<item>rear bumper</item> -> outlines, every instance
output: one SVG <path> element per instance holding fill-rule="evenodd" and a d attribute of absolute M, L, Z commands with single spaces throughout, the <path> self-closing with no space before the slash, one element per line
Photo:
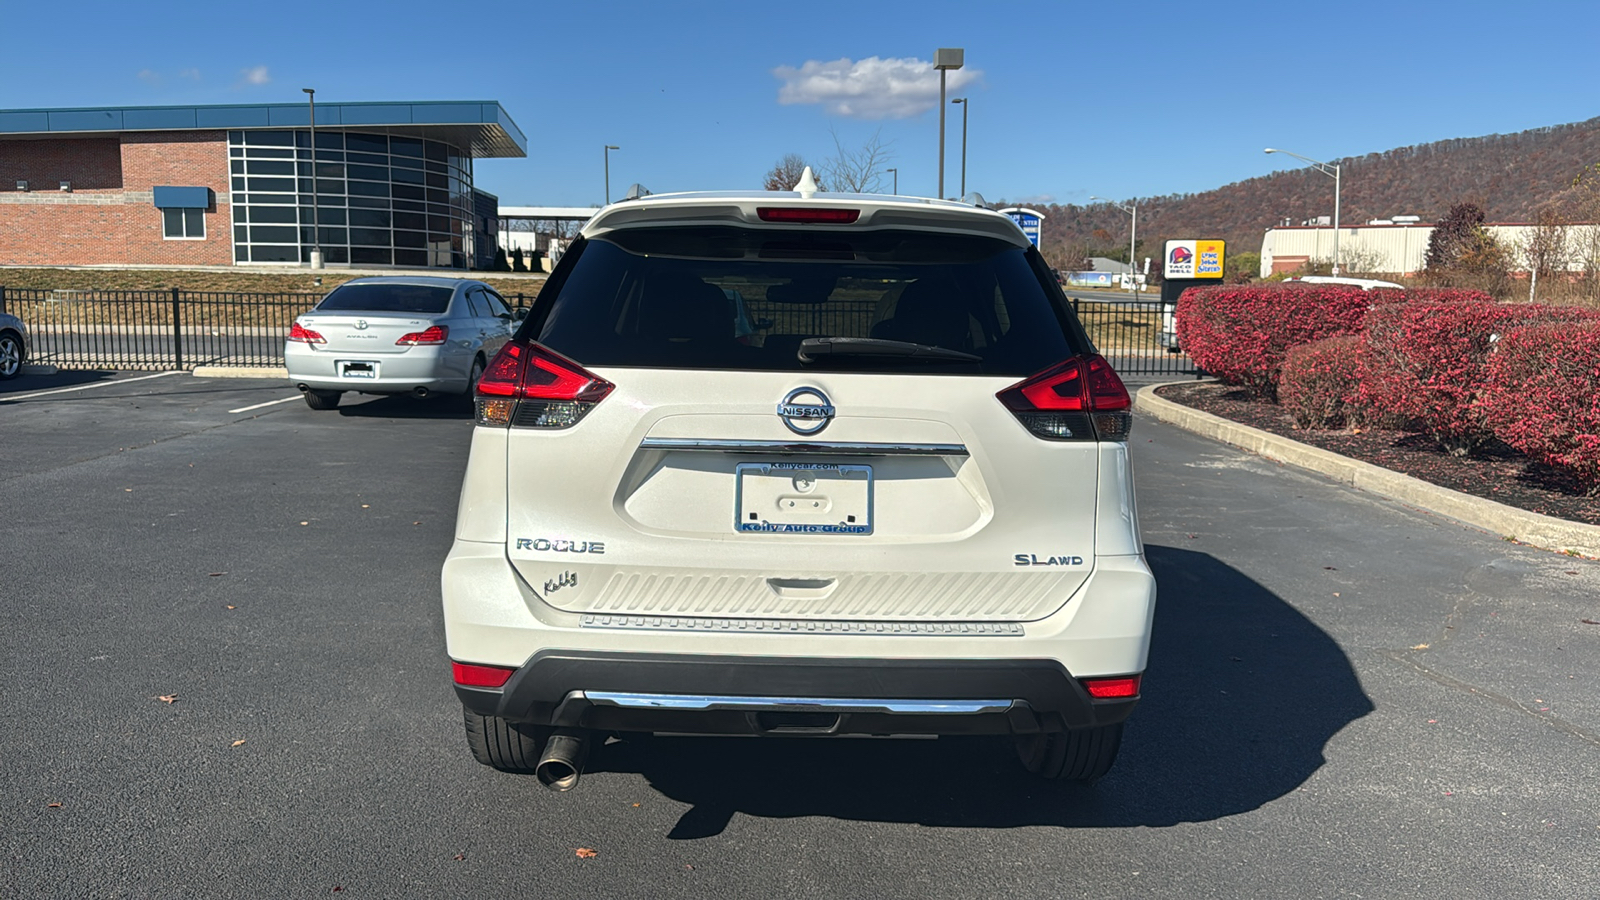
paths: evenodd
<path fill-rule="evenodd" d="M 1094 700 L 1059 661 L 1047 659 L 882 659 L 715 656 L 540 650 L 500 690 L 455 686 L 462 703 L 477 712 L 535 724 L 623 731 L 658 731 L 704 734 L 1020 734 L 1108 725 L 1126 720 L 1138 698 Z"/>
<path fill-rule="evenodd" d="M 304 389 L 372 393 L 406 393 L 420 387 L 439 393 L 460 393 L 465 391 L 474 351 L 453 345 L 409 347 L 402 353 L 367 353 L 308 349 L 302 343 L 288 342 L 285 348 L 285 365 L 291 384 Z M 338 365 L 344 361 L 376 362 L 378 375 L 374 378 L 342 377 Z"/>

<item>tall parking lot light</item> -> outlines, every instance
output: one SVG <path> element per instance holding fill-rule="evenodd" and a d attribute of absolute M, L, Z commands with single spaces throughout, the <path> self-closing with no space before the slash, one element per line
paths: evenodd
<path fill-rule="evenodd" d="M 1340 205 L 1341 183 L 1341 166 L 1312 159 L 1290 151 L 1273 148 L 1267 148 L 1263 151 L 1268 154 L 1281 153 L 1300 159 L 1324 174 L 1334 178 L 1335 182 L 1335 201 L 1333 221 L 1334 237 L 1334 258 L 1331 275 L 1338 276 L 1340 272 Z"/>
<path fill-rule="evenodd" d="M 1128 282 L 1130 295 L 1136 294 L 1136 272 L 1135 263 L 1137 224 L 1137 212 L 1136 201 L 1130 201 L 1130 205 L 1125 206 L 1102 197 L 1091 196 L 1090 200 L 1099 200 L 1107 203 L 1131 215 L 1132 219 L 1130 234 L 1130 248 Z"/>
<path fill-rule="evenodd" d="M 615 145 L 604 145 L 605 171 L 605 201 L 606 205 L 610 205 L 609 180 L 609 152 L 616 150 L 620 150 L 620 147 Z"/>
<path fill-rule="evenodd" d="M 894 195 L 898 195 L 898 168 L 891 167 L 885 170 L 892 175 L 893 183 L 892 192 Z"/>
<path fill-rule="evenodd" d="M 961 164 L 961 185 L 960 196 L 965 197 L 966 193 L 967 142 L 969 98 L 959 98 L 951 101 L 952 104 L 962 105 L 963 111 Z"/>
<path fill-rule="evenodd" d="M 938 174 L 937 181 L 937 198 L 945 199 L 944 185 L 945 163 L 946 80 L 948 71 L 961 69 L 964 64 L 964 50 L 960 48 L 940 48 L 935 51 L 934 66 L 940 73 Z"/>
<path fill-rule="evenodd" d="M 312 269 L 322 269 L 324 265 L 324 256 L 320 246 L 320 219 L 317 195 L 317 162 L 315 128 L 315 112 L 314 99 L 315 89 L 303 87 L 302 91 L 308 95 L 310 133 L 311 181 L 313 207 L 313 237 L 310 255 L 310 265 Z"/>

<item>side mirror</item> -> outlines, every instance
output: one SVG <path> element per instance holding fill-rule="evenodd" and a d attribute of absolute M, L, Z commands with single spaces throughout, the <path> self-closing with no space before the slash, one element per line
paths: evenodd
<path fill-rule="evenodd" d="M 512 310 L 511 319 L 514 322 L 520 322 L 525 320 L 530 310 L 528 307 L 518 307 Z"/>

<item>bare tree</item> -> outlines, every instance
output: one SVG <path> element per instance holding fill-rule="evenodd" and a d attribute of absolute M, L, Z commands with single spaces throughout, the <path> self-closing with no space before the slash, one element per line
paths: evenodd
<path fill-rule="evenodd" d="M 1357 246 L 1342 247 L 1340 252 L 1341 262 L 1341 272 L 1349 274 L 1382 274 L 1385 260 L 1384 254 L 1373 248 Z"/>
<path fill-rule="evenodd" d="M 823 165 L 829 182 L 835 191 L 851 193 L 881 193 L 887 163 L 893 159 L 893 152 L 881 141 L 881 128 L 858 149 L 846 149 L 836 132 L 830 130 L 836 147 L 836 155 Z"/>
<path fill-rule="evenodd" d="M 1553 208 L 1545 207 L 1536 212 L 1535 222 L 1516 243 L 1515 252 L 1519 260 L 1536 277 L 1548 279 L 1552 275 L 1566 272 L 1571 255 L 1568 247 L 1570 224 L 1566 217 Z"/>
<path fill-rule="evenodd" d="M 790 153 L 783 156 L 764 177 L 764 189 L 770 191 L 790 191 L 799 180 L 808 164 L 799 154 Z M 827 190 L 818 179 L 819 190 Z M 814 171 L 814 178 L 818 174 Z"/>

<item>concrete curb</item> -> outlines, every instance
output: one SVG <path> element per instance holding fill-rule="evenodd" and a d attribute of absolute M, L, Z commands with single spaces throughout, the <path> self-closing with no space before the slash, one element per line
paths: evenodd
<path fill-rule="evenodd" d="M 54 365 L 42 364 L 26 364 L 21 367 L 19 374 L 23 375 L 46 376 L 56 375 L 60 373 L 60 368 Z"/>
<path fill-rule="evenodd" d="M 288 373 L 285 367 L 204 366 L 198 366 L 190 373 L 196 377 L 227 378 L 288 379 Z"/>
<path fill-rule="evenodd" d="M 1158 397 L 1155 392 L 1162 384 L 1145 386 L 1136 393 L 1135 409 L 1167 423 L 1277 461 L 1314 471 L 1356 488 L 1463 522 L 1512 540 L 1555 551 L 1600 557 L 1600 527 L 1538 514 L 1432 484 L 1422 480 L 1247 426 Z"/>

